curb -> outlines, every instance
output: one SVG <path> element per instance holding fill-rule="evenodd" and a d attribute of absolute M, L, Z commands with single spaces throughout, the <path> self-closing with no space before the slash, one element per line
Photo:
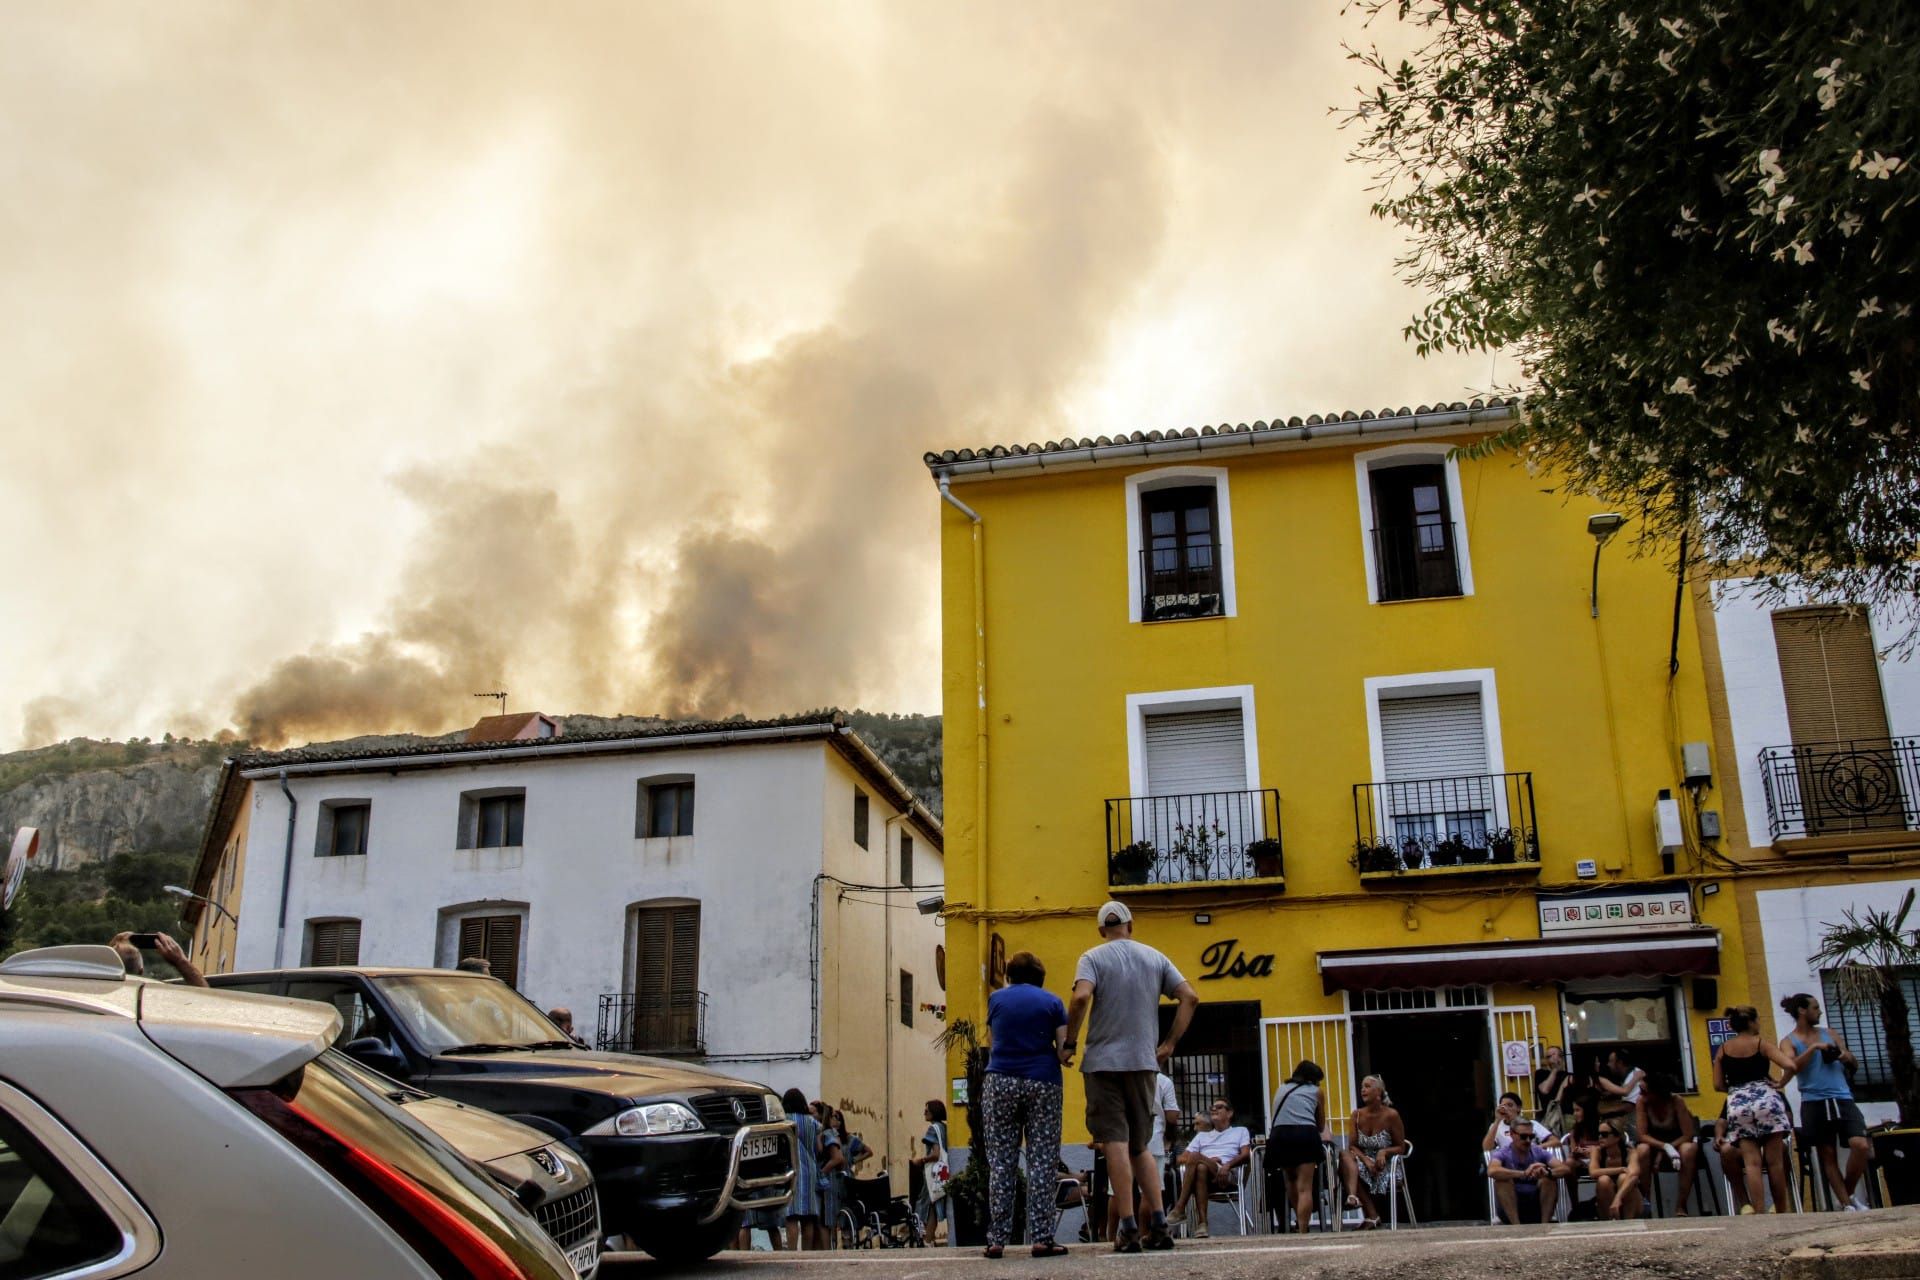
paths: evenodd
<path fill-rule="evenodd" d="M 1897 1237 L 1884 1240 L 1823 1247 L 1802 1247 L 1788 1256 L 1780 1273 L 1781 1280 L 1909 1280 L 1920 1275 L 1920 1241 L 1910 1237 Z"/>

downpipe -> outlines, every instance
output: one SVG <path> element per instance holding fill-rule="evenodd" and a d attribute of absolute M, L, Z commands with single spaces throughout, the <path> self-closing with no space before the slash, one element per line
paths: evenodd
<path fill-rule="evenodd" d="M 976 686 L 975 723 L 976 744 L 975 865 L 974 901 L 977 969 L 976 992 L 979 1014 L 984 1015 L 987 981 L 988 953 L 986 899 L 988 837 L 987 673 L 984 628 L 984 555 L 981 515 L 951 493 L 949 475 L 941 473 L 936 483 L 942 500 L 968 518 L 971 528 L 973 611 Z"/>
<path fill-rule="evenodd" d="M 290 891 L 290 880 L 298 802 L 289 787 L 287 771 L 283 768 L 278 773 L 279 785 L 289 804 L 274 956 L 274 969 L 284 967 L 284 947 Z"/>

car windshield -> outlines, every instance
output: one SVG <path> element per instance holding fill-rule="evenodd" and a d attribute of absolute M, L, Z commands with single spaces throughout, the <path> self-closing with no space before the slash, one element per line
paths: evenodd
<path fill-rule="evenodd" d="M 387 976 L 375 980 L 397 1017 L 427 1052 L 437 1054 L 453 1051 L 480 1052 L 536 1047 L 571 1048 L 573 1043 L 532 1004 L 503 983 L 480 975 L 440 974 Z"/>

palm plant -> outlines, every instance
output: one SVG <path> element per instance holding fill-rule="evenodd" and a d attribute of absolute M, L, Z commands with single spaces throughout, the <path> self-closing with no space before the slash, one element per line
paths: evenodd
<path fill-rule="evenodd" d="M 1873 1005 L 1878 1009 L 1900 1122 L 1905 1127 L 1920 1118 L 1909 1005 L 1900 985 L 1901 971 L 1920 967 L 1920 928 L 1910 928 L 1907 921 L 1915 903 L 1915 890 L 1909 889 L 1893 911 L 1870 909 L 1858 915 L 1851 907 L 1843 913 L 1843 923 L 1825 924 L 1819 949 L 1808 961 L 1818 970 L 1835 970 L 1839 1002 L 1855 1007 Z"/>

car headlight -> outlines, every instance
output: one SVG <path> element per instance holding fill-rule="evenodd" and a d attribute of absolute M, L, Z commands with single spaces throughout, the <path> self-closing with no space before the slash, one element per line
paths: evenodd
<path fill-rule="evenodd" d="M 660 1103 L 638 1106 L 624 1110 L 584 1131 L 587 1135 L 647 1136 L 697 1131 L 705 1128 L 694 1112 L 681 1103 Z"/>
<path fill-rule="evenodd" d="M 764 1096 L 765 1117 L 768 1122 L 776 1122 L 785 1118 L 784 1101 L 779 1095 L 769 1093 Z"/>

